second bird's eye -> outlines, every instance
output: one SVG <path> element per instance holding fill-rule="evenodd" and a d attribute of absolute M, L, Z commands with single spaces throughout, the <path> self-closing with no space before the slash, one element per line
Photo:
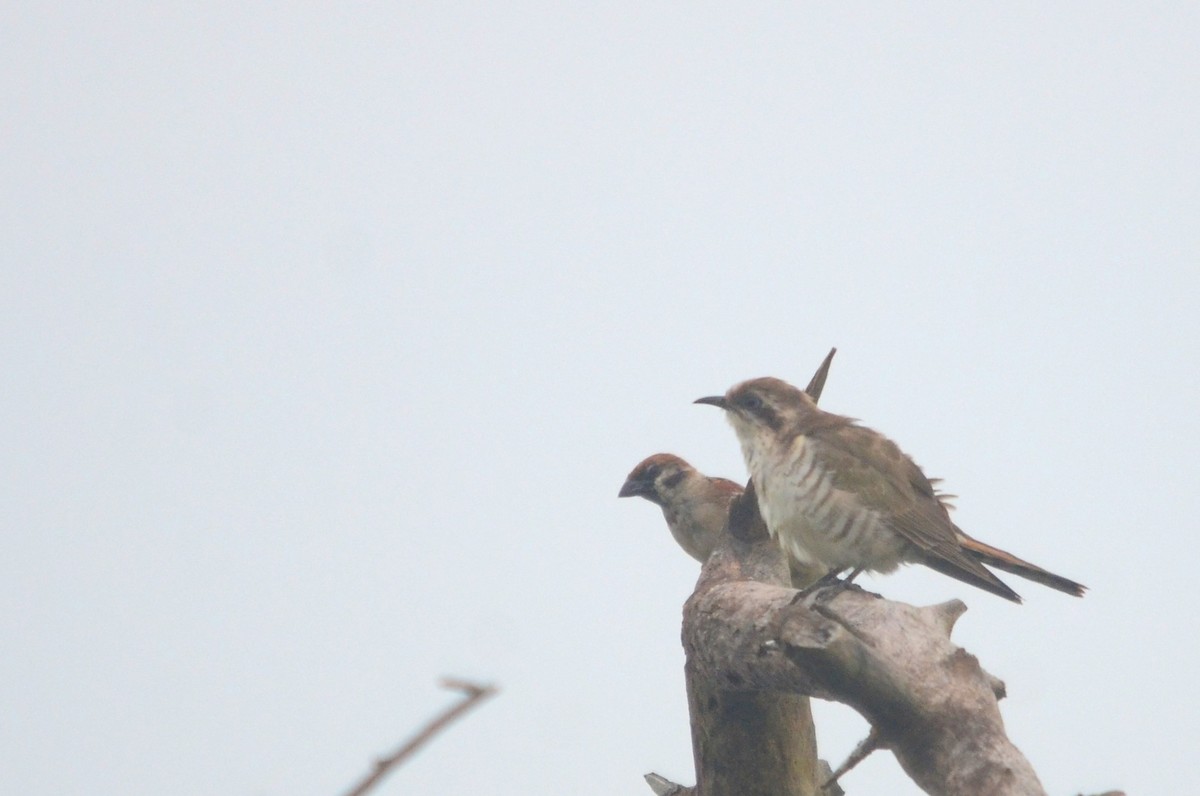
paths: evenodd
<path fill-rule="evenodd" d="M 676 470 L 667 475 L 666 473 L 661 483 L 662 488 L 669 490 L 673 489 L 682 481 L 685 476 L 684 470 Z"/>
<path fill-rule="evenodd" d="M 752 411 L 760 409 L 763 405 L 762 399 L 758 396 L 752 393 L 750 393 L 742 397 L 739 402 L 743 407 Z"/>

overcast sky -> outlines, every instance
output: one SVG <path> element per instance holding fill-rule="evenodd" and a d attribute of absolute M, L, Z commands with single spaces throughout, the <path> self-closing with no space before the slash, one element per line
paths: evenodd
<path fill-rule="evenodd" d="M 954 637 L 1008 685 L 1005 724 L 1052 794 L 1177 792 L 1194 775 L 1200 710 L 1195 674 L 1200 262 L 1200 13 L 1194 3 L 665 4 L 243 3 L 218 5 L 12 3 L 0 10 L 0 368 L 0 519 L 0 786 L 6 793 L 333 796 L 454 697 L 435 685 L 447 673 L 498 684 L 503 691 L 395 774 L 380 794 L 646 794 L 645 771 L 693 782 L 678 621 L 699 568 L 674 545 L 653 505 L 615 498 L 626 473 L 646 454 L 670 450 L 714 474 L 745 478 L 735 437 L 716 411 L 690 402 L 761 374 L 804 384 L 831 345 L 840 348 L 821 404 L 888 434 L 955 495 L 965 530 L 1092 587 L 1082 601 L 1006 576 L 1027 602 L 1019 607 L 920 567 L 862 583 L 917 605 L 961 597 L 970 606 Z M 821 754 L 837 764 L 867 730 L 848 707 L 817 704 Z M 853 794 L 916 794 L 890 754 L 878 753 L 844 780 Z"/>

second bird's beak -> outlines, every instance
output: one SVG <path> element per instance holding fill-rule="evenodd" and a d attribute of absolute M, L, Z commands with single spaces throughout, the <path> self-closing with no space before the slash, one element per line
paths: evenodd
<path fill-rule="evenodd" d="M 724 396 L 709 396 L 696 399 L 693 403 L 712 405 L 724 410 L 728 409 L 728 404 Z"/>
<path fill-rule="evenodd" d="M 642 496 L 649 493 L 649 487 L 645 482 L 632 478 L 628 478 L 625 482 L 618 493 L 618 497 L 625 498 L 623 497 Z"/>

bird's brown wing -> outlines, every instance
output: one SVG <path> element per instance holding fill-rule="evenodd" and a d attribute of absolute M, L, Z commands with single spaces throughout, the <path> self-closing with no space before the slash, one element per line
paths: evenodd
<path fill-rule="evenodd" d="M 873 430 L 847 422 L 814 431 L 811 436 L 819 442 L 818 455 L 826 469 L 832 472 L 833 486 L 856 496 L 864 506 L 881 513 L 890 527 L 912 544 L 925 564 L 938 571 L 1015 602 L 1020 602 L 1020 597 L 964 550 L 959 542 L 957 530 L 929 480 L 915 463 L 890 440 Z"/>
<path fill-rule="evenodd" d="M 719 477 L 706 476 L 713 498 L 719 501 L 727 513 L 731 510 L 735 499 L 742 495 L 745 490 L 743 486 L 731 480 Z"/>
<path fill-rule="evenodd" d="M 709 483 L 720 493 L 727 496 L 731 499 L 741 494 L 744 490 L 744 486 L 726 478 L 708 476 Z"/>

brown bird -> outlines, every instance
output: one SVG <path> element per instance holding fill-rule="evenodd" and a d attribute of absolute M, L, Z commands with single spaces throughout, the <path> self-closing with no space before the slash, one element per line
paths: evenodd
<path fill-rule="evenodd" d="M 888 438 L 845 417 L 822 411 L 806 393 L 777 378 L 758 378 L 734 386 L 723 396 L 704 397 L 695 402 L 722 407 L 737 435 L 756 490 L 759 509 L 770 532 L 798 561 L 837 573 L 845 570 L 891 572 L 901 563 L 919 563 L 1017 603 L 1021 597 L 982 565 L 987 564 L 1079 597 L 1086 587 L 969 537 L 950 520 L 947 504 L 918 466 Z"/>
<path fill-rule="evenodd" d="M 632 470 L 618 493 L 619 497 L 640 496 L 660 507 L 672 535 L 681 548 L 697 561 L 704 562 L 718 545 L 725 527 L 731 501 L 743 492 L 742 486 L 728 479 L 705 476 L 680 457 L 667 453 L 659 453 L 646 458 Z"/>

